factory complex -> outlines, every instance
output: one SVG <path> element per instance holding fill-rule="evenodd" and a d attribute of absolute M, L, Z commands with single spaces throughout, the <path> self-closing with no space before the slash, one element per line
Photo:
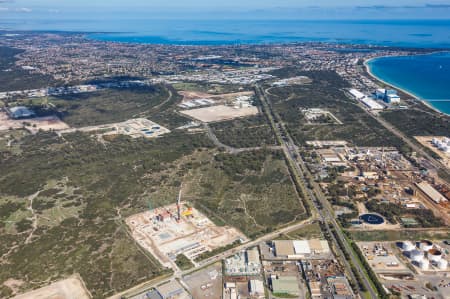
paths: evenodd
<path fill-rule="evenodd" d="M 244 235 L 234 228 L 226 226 L 220 227 L 216 225 L 198 210 L 190 206 L 185 202 L 178 202 L 174 204 L 150 210 L 128 217 L 126 222 L 130 229 L 133 237 L 142 247 L 150 252 L 164 265 L 171 268 L 177 268 L 174 262 L 178 255 L 183 255 L 195 263 L 196 258 L 201 254 L 237 241 L 245 242 L 247 240 Z"/>
<path fill-rule="evenodd" d="M 353 98 L 359 101 L 365 105 L 369 110 L 382 110 L 389 107 L 393 105 L 398 105 L 402 102 L 400 98 L 397 94 L 397 91 L 388 89 L 383 89 L 379 88 L 373 93 L 369 96 L 356 89 L 353 88 L 348 90 L 348 91 Z"/>
<path fill-rule="evenodd" d="M 334 198 L 334 207 L 337 216 L 345 226 L 350 226 L 354 229 L 397 229 L 401 227 L 423 227 L 442 226 L 446 223 L 450 223 L 449 210 L 450 190 L 433 176 L 420 170 L 409 161 L 395 148 L 383 147 L 351 147 L 345 145 L 315 149 L 316 159 L 309 160 L 309 166 L 324 191 Z M 389 205 L 399 207 L 393 213 L 384 207 Z M 335 178 L 336 183 L 329 183 L 330 178 Z"/>
<path fill-rule="evenodd" d="M 434 242 L 430 240 L 421 240 L 419 241 L 381 242 L 358 242 L 358 246 L 368 265 L 377 276 L 385 288 L 393 292 L 401 292 L 409 296 L 408 298 L 416 298 L 413 296 L 426 296 L 421 298 L 449 298 L 450 294 L 450 270 L 448 266 L 449 258 L 448 254 L 450 247 L 444 242 Z"/>
<path fill-rule="evenodd" d="M 286 259 L 291 260 L 313 258 L 321 257 L 326 256 L 331 254 L 330 249 L 326 240 L 312 239 L 314 240 L 277 240 L 273 241 L 271 245 L 271 249 L 275 257 L 279 259 Z"/>
<path fill-rule="evenodd" d="M 445 136 L 415 136 L 415 139 L 424 146 L 435 153 L 440 159 L 443 165 L 450 169 L 450 138 Z"/>

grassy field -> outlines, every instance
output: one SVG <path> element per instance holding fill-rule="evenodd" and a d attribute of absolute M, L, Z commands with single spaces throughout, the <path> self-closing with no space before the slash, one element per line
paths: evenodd
<path fill-rule="evenodd" d="M 24 136 L 20 143 L 21 153 L 4 155 L 0 162 L 0 241 L 0 284 L 10 278 L 24 280 L 23 289 L 38 287 L 50 279 L 54 280 L 79 272 L 95 298 L 102 298 L 168 271 L 138 247 L 127 234 L 122 218 L 147 208 L 149 197 L 155 206 L 172 202 L 178 192 L 181 179 L 196 163 L 196 157 L 204 153 L 200 149 L 210 148 L 211 144 L 204 135 L 187 135 L 177 132 L 154 140 L 135 140 L 119 137 L 103 144 L 86 134 L 77 133 L 65 136 L 64 140 L 51 133 L 40 133 L 33 136 Z M 31 204 L 30 197 L 34 193 L 33 211 L 29 210 Z"/>
<path fill-rule="evenodd" d="M 184 254 L 180 254 L 178 255 L 177 256 L 175 262 L 178 267 L 182 270 L 187 270 L 194 267 L 194 265 Z"/>
<path fill-rule="evenodd" d="M 190 135 L 179 132 L 151 140 L 117 137 L 101 143 L 87 134 L 77 133 L 66 135 L 63 140 L 52 133 L 41 133 L 23 136 L 19 142 L 20 152 L 4 154 L 0 162 L 0 254 L 0 284 L 11 278 L 23 281 L 22 289 L 37 288 L 47 281 L 59 279 L 73 273 L 79 273 L 95 298 L 102 298 L 168 272 L 154 258 L 137 246 L 129 236 L 122 219 L 130 215 L 147 209 L 150 198 L 153 206 L 160 206 L 175 201 L 181 182 L 184 190 L 183 199 L 191 201 L 217 223 L 235 226 L 249 236 L 253 238 L 287 223 L 303 219 L 305 213 L 292 184 L 281 152 L 261 150 L 234 155 L 217 152 L 204 134 Z M 1 292 L 10 293 L 9 289 L 2 288 Z"/>
<path fill-rule="evenodd" d="M 359 146 L 400 146 L 404 144 L 399 139 L 384 128 L 379 123 L 364 112 L 354 101 L 347 98 L 341 89 L 348 87 L 348 84 L 344 81 L 334 72 L 322 71 L 314 72 L 296 72 L 295 75 L 304 75 L 309 77 L 313 80 L 311 84 L 283 87 L 271 88 L 268 90 L 270 98 L 274 105 L 275 110 L 287 124 L 288 129 L 299 145 L 304 145 L 307 140 L 345 140 Z M 299 110 L 303 108 L 322 108 L 327 110 L 334 114 L 344 124 L 340 125 L 306 125 L 306 120 Z"/>
<path fill-rule="evenodd" d="M 191 171 L 185 180 L 187 190 L 184 197 L 194 203 L 196 207 L 202 210 L 218 224 L 229 224 L 239 229 L 249 237 L 254 238 L 264 233 L 274 230 L 281 225 L 294 221 L 303 219 L 306 215 L 304 209 L 299 200 L 289 176 L 287 168 L 281 152 L 261 151 L 246 152 L 235 155 L 227 154 L 218 154 L 203 161 L 199 167 Z"/>
<path fill-rule="evenodd" d="M 293 231 L 285 235 L 290 239 L 301 239 L 299 240 L 306 239 L 316 239 L 314 238 L 322 239 L 323 237 L 322 231 L 319 223 L 315 222 L 313 223 L 305 226 L 295 231 Z"/>
<path fill-rule="evenodd" d="M 176 105 L 181 101 L 181 96 L 169 85 L 157 84 L 159 85 L 141 86 L 137 86 L 125 88 L 114 88 L 101 90 L 96 92 L 65 95 L 55 97 L 17 100 L 9 105 L 24 105 L 30 107 L 40 115 L 57 114 L 65 122 L 73 127 L 81 127 L 121 122 L 133 118 L 143 117 L 148 118 L 166 127 L 173 128 L 180 126 L 189 122 L 189 119 L 175 112 Z M 50 104 L 50 108 L 44 108 L 46 104 Z"/>

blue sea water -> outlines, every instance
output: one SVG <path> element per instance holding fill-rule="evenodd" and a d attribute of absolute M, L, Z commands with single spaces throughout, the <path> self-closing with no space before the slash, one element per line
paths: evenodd
<path fill-rule="evenodd" d="M 406 47 L 450 49 L 450 20 L 272 20 L 226 20 L 222 19 L 212 20 L 141 19 L 137 18 L 109 19 L 105 17 L 78 19 L 69 18 L 51 19 L 38 17 L 25 19 L 0 19 L 0 30 L 23 30 L 85 32 L 90 39 L 106 41 L 134 43 L 189 45 L 256 44 L 302 42 L 326 42 Z M 450 58 L 448 53 L 413 57 L 380 58 L 370 62 L 371 71 L 381 79 L 407 90 L 428 101 L 436 108 L 450 114 L 450 87 Z"/>
<path fill-rule="evenodd" d="M 426 101 L 435 108 L 444 113 L 450 114 L 450 52 L 440 52 L 426 55 L 405 56 L 383 57 L 370 60 L 368 65 L 373 75 L 384 81 L 407 91 Z"/>
<path fill-rule="evenodd" d="M 195 21 L 180 20 L 142 21 L 136 20 L 122 26 L 114 33 L 93 34 L 89 36 L 97 40 L 142 43 L 179 44 L 200 45 L 237 44 L 286 43 L 312 41 L 344 43 L 372 44 L 390 46 L 419 47 L 450 48 L 450 20 L 428 21 L 396 21 L 328 20 L 313 21 L 297 20 L 237 20 Z M 110 32 L 115 28 L 109 28 Z"/>
<path fill-rule="evenodd" d="M 273 20 L 230 20 L 222 19 L 212 20 L 160 19 L 110 19 L 104 17 L 91 19 L 74 19 L 68 18 L 54 19 L 40 18 L 18 19 L 0 19 L 0 29 L 13 30 L 50 30 L 88 32 L 102 32 L 97 34 L 90 34 L 90 38 L 107 41 L 160 44 L 214 45 L 220 44 L 279 43 L 314 41 L 345 43 L 373 44 L 390 46 L 450 48 L 450 20 Z"/>

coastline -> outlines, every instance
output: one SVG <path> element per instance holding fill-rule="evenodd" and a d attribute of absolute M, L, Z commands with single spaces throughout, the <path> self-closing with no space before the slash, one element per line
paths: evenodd
<path fill-rule="evenodd" d="M 373 73 L 370 68 L 369 63 L 370 61 L 381 58 L 388 57 L 393 57 L 410 56 L 408 55 L 383 55 L 385 56 L 380 56 L 367 59 L 364 61 L 364 65 L 367 73 L 374 79 L 394 89 L 397 89 L 413 98 L 414 100 L 419 101 L 429 108 L 438 113 L 438 114 L 442 114 L 448 116 L 450 116 L 450 114 L 441 111 L 433 106 L 428 102 L 412 92 L 388 82 L 380 78 Z M 448 52 L 446 51 L 435 51 L 437 52 L 433 52 L 425 54 L 417 54 L 420 55 L 430 55 L 435 53 Z M 415 56 L 417 55 L 413 55 L 411 56 Z"/>

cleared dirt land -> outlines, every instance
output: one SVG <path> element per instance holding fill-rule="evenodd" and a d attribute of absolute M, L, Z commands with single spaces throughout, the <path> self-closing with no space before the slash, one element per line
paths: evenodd
<path fill-rule="evenodd" d="M 0 131 L 5 131 L 11 129 L 9 128 L 16 129 L 24 128 L 33 133 L 35 133 L 40 130 L 46 131 L 55 130 L 59 130 L 68 129 L 69 127 L 68 125 L 55 116 L 39 117 L 28 119 L 14 120 L 9 118 L 4 112 L 0 112 Z"/>
<path fill-rule="evenodd" d="M 196 119 L 206 123 L 213 122 L 221 121 L 258 114 L 258 107 L 252 107 L 236 108 L 228 106 L 222 105 L 217 105 L 219 106 L 214 106 L 183 111 L 180 113 L 182 113 Z"/>
<path fill-rule="evenodd" d="M 12 298 L 14 299 L 90 299 L 91 297 L 85 289 L 81 281 L 78 276 L 73 276 L 73 277 L 53 283 L 48 286 L 35 290 L 29 292 L 24 294 Z"/>

